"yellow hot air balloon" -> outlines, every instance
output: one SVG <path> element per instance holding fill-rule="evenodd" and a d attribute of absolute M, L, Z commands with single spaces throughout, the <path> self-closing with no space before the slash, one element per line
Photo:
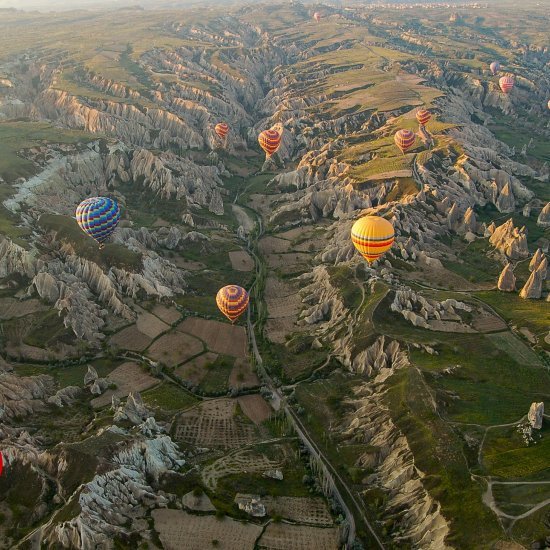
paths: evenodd
<path fill-rule="evenodd" d="M 353 243 L 356 248 L 369 263 L 376 260 L 386 253 L 391 247 L 394 241 L 394 229 L 392 224 L 387 220 L 379 216 L 366 216 L 356 221 L 353 226 L 351 232 L 351 238 Z"/>
<path fill-rule="evenodd" d="M 237 285 L 228 285 L 219 290 L 216 297 L 216 302 L 221 312 L 233 323 L 245 312 L 249 304 L 249 296 L 245 289 Z"/>

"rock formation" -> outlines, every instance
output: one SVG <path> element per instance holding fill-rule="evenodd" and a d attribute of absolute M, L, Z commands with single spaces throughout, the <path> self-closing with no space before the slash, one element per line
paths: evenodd
<path fill-rule="evenodd" d="M 515 291 L 516 287 L 516 280 L 515 276 L 513 272 L 513 268 L 512 264 L 508 263 L 504 268 L 500 275 L 498 280 L 497 287 L 500 291 L 509 292 Z"/>
<path fill-rule="evenodd" d="M 518 229 L 514 227 L 512 217 L 507 222 L 496 228 L 490 237 L 489 242 L 498 250 L 511 259 L 519 259 L 526 258 L 529 254 L 527 245 L 526 232 L 525 228 Z"/>
<path fill-rule="evenodd" d="M 23 417 L 40 412 L 43 412 L 46 408 L 45 403 L 48 398 L 55 394 L 54 381 L 52 377 L 46 375 L 42 375 L 30 377 L 21 377 L 14 374 L 5 373 L 0 376 L 0 420 L 4 421 L 16 417 Z"/>
<path fill-rule="evenodd" d="M 122 420 L 127 420 L 136 425 L 138 425 L 152 415 L 145 406 L 139 392 L 131 392 L 124 406 L 119 406 L 114 416 L 114 421 L 118 422 Z"/>
<path fill-rule="evenodd" d="M 533 271 L 537 269 L 539 265 L 545 257 L 544 254 L 540 248 L 538 248 L 532 258 L 529 264 L 529 271 Z"/>
<path fill-rule="evenodd" d="M 535 402 L 531 404 L 528 414 L 528 420 L 530 424 L 533 429 L 541 429 L 543 421 L 544 413 L 544 402 Z"/>
<path fill-rule="evenodd" d="M 544 258 L 539 265 L 531 274 L 524 286 L 520 292 L 520 297 L 524 299 L 541 299 L 543 283 L 546 277 L 548 263 L 546 258 Z"/>
<path fill-rule="evenodd" d="M 538 217 L 537 221 L 537 225 L 541 227 L 550 227 L 550 202 L 544 206 L 544 207 Z"/>

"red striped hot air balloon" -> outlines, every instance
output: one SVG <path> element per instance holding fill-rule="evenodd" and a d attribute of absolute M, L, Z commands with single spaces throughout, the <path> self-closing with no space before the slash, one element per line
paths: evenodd
<path fill-rule="evenodd" d="M 258 139 L 258 141 L 261 147 L 265 152 L 268 158 L 272 156 L 279 148 L 281 141 L 282 136 L 278 131 L 271 129 L 260 132 Z"/>
<path fill-rule="evenodd" d="M 221 312 L 233 323 L 245 312 L 249 304 L 249 296 L 245 289 L 236 285 L 228 285 L 219 290 L 216 297 L 216 303 Z"/>
<path fill-rule="evenodd" d="M 321 14 L 319 12 L 315 12 L 313 15 L 313 19 L 314 18 L 316 22 L 320 22 L 321 18 Z"/>
<path fill-rule="evenodd" d="M 395 236 L 393 225 L 387 219 L 377 216 L 366 216 L 356 221 L 353 226 L 351 232 L 351 238 L 355 247 L 368 262 L 370 263 L 378 259 L 390 249 L 393 244 Z"/>
<path fill-rule="evenodd" d="M 413 131 L 406 129 L 402 129 L 395 133 L 394 141 L 397 147 L 401 150 L 403 154 L 411 148 L 414 144 L 416 139 L 416 135 Z"/>
<path fill-rule="evenodd" d="M 499 81 L 499 85 L 503 93 L 507 94 L 511 91 L 514 86 L 515 83 L 513 77 L 509 76 L 502 76 Z"/>
<path fill-rule="evenodd" d="M 223 122 L 216 124 L 215 129 L 214 127 L 215 132 L 221 139 L 225 138 L 229 130 L 229 126 L 226 123 Z"/>
<path fill-rule="evenodd" d="M 419 123 L 421 126 L 425 126 L 431 118 L 431 114 L 428 110 L 422 109 L 416 113 L 416 118 Z"/>

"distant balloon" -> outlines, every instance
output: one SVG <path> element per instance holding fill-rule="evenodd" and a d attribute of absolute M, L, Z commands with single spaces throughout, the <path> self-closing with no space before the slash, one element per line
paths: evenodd
<path fill-rule="evenodd" d="M 395 133 L 394 141 L 397 147 L 401 150 L 403 154 L 411 148 L 414 144 L 416 139 L 416 135 L 413 131 L 406 129 L 402 129 Z"/>
<path fill-rule="evenodd" d="M 513 78 L 509 76 L 502 76 L 499 81 L 499 85 L 503 93 L 507 94 L 511 91 L 514 86 L 515 83 Z"/>
<path fill-rule="evenodd" d="M 550 99 L 548 102 L 548 107 L 550 110 Z"/>
<path fill-rule="evenodd" d="M 496 75 L 500 70 L 500 63 L 497 61 L 495 61 L 490 64 L 490 69 L 493 75 Z"/>
<path fill-rule="evenodd" d="M 216 303 L 221 312 L 233 323 L 245 312 L 249 304 L 249 296 L 245 289 L 236 285 L 228 285 L 219 290 L 216 297 Z"/>
<path fill-rule="evenodd" d="M 261 148 L 265 151 L 268 158 L 276 152 L 279 148 L 281 141 L 282 136 L 278 131 L 272 129 L 261 132 L 258 139 Z"/>
<path fill-rule="evenodd" d="M 424 109 L 420 109 L 416 114 L 417 121 L 418 121 L 420 125 L 425 126 L 431 118 L 431 114 L 430 111 Z"/>
<path fill-rule="evenodd" d="M 215 128 L 215 132 L 221 139 L 225 138 L 229 130 L 229 126 L 225 123 L 221 122 L 223 123 L 220 123 L 216 124 Z"/>
<path fill-rule="evenodd" d="M 84 200 L 76 209 L 76 220 L 82 230 L 100 244 L 100 249 L 104 247 L 104 242 L 110 237 L 115 230 L 120 219 L 120 209 L 117 202 L 113 199 L 106 197 L 93 197 Z"/>
<path fill-rule="evenodd" d="M 315 22 L 320 22 L 321 18 L 321 14 L 319 12 L 315 12 L 313 15 L 313 18 L 317 21 Z"/>
<path fill-rule="evenodd" d="M 366 216 L 356 221 L 353 226 L 351 232 L 351 238 L 355 247 L 369 263 L 378 259 L 390 249 L 394 241 L 394 229 L 392 224 L 384 218 L 377 216 Z"/>

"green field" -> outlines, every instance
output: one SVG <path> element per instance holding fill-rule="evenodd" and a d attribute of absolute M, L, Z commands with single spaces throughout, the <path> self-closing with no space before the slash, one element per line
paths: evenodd
<path fill-rule="evenodd" d="M 508 428 L 496 428 L 489 431 L 483 448 L 482 462 L 488 474 L 506 481 L 515 480 L 523 480 L 527 481 L 546 480 L 550 471 L 550 465 L 548 459 L 550 451 L 550 428 L 546 420 L 540 433 L 541 439 L 527 447 L 514 427 Z"/>
<path fill-rule="evenodd" d="M 13 122 L 0 122 L 0 177 L 9 183 L 13 183 L 18 177 L 28 178 L 35 174 L 37 169 L 32 162 L 26 159 L 19 153 L 23 150 L 47 144 L 71 144 L 84 143 L 91 140 L 92 136 L 86 133 L 72 130 L 57 128 L 48 123 L 43 122 L 15 121 Z"/>

